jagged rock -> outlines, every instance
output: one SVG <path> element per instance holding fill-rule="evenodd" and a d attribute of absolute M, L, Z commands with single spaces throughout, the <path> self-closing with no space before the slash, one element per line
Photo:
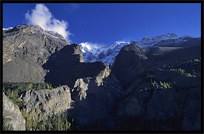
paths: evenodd
<path fill-rule="evenodd" d="M 77 82 L 76 80 L 73 90 L 72 88 L 72 96 L 74 96 L 74 98 L 72 98 L 76 101 L 79 97 L 79 100 L 86 99 L 87 93 L 86 92 L 88 89 L 88 85 L 90 81 L 90 78 L 80 79 L 82 78 L 78 79 L 77 78 Z"/>
<path fill-rule="evenodd" d="M 98 83 L 98 86 L 102 84 L 102 79 L 109 76 L 110 70 L 108 66 L 101 62 L 87 63 L 86 64 L 83 60 L 83 56 L 80 49 L 79 45 L 75 44 L 71 44 L 73 45 L 66 46 L 58 52 L 52 55 L 49 59 L 46 64 L 42 65 L 44 69 L 49 70 L 49 72 L 45 77 L 45 81 L 54 84 L 65 84 L 69 86 L 71 88 L 73 88 L 75 83 L 79 78 L 83 79 L 86 78 L 94 78 L 96 79 L 96 83 Z"/>
<path fill-rule="evenodd" d="M 69 42 L 62 37 L 61 35 L 43 30 L 40 26 L 25 25 L 21 25 L 13 28 L 9 30 L 3 30 L 3 81 L 6 82 L 23 82 L 27 81 L 34 82 L 44 82 L 44 78 L 46 74 L 46 72 L 42 67 L 43 64 L 47 62 L 48 58 L 54 53 L 62 48 L 67 45 L 69 45 Z"/>
<path fill-rule="evenodd" d="M 22 115 L 20 111 L 18 106 L 15 104 L 3 93 L 3 116 L 5 120 L 4 120 L 6 125 L 10 124 L 12 126 L 13 130 L 22 131 L 20 130 L 25 130 L 25 120 Z"/>
<path fill-rule="evenodd" d="M 70 89 L 68 86 L 62 86 L 57 88 L 51 89 L 44 89 L 37 91 L 29 90 L 22 94 L 19 99 L 25 102 L 25 104 L 24 108 L 26 113 L 31 112 L 33 113 L 31 115 L 35 117 L 37 120 L 38 116 L 36 111 L 39 110 L 39 120 L 44 119 L 45 119 L 49 116 L 52 116 L 53 114 L 57 114 L 65 111 L 71 108 L 71 102 L 72 104 Z"/>
<path fill-rule="evenodd" d="M 95 81 L 97 84 L 97 86 L 103 85 L 103 79 L 108 77 L 109 76 L 111 71 L 110 70 L 108 66 L 106 66 L 106 68 L 100 72 L 97 76 Z"/>
<path fill-rule="evenodd" d="M 75 107 L 71 110 L 75 119 L 75 120 L 82 128 L 85 127 L 84 129 L 91 129 L 85 126 L 90 124 L 88 123 L 95 123 L 98 121 L 103 120 L 111 123 L 109 123 L 103 126 L 109 126 L 109 128 L 112 124 L 111 120 L 113 119 L 113 115 L 116 111 L 117 101 L 118 103 L 119 99 L 123 93 L 118 81 L 117 80 L 113 75 L 109 75 L 108 77 L 103 79 L 103 84 L 99 86 L 96 82 L 95 78 L 79 79 L 76 82 L 73 90 L 72 97 L 75 102 L 74 101 L 73 107 Z"/>

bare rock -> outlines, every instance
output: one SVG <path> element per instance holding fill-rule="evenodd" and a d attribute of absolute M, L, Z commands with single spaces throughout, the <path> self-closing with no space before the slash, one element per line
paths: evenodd
<path fill-rule="evenodd" d="M 19 99 L 25 102 L 25 105 L 26 113 L 31 112 L 33 113 L 31 115 L 35 117 L 35 118 L 41 118 L 38 120 L 45 119 L 49 116 L 52 116 L 53 114 L 57 114 L 65 111 L 71 108 L 71 104 L 72 102 L 71 97 L 70 90 L 68 86 L 63 86 L 53 89 L 44 89 L 37 91 L 29 90 L 22 94 Z M 40 117 L 38 117 L 36 110 L 37 111 L 38 109 Z"/>
<path fill-rule="evenodd" d="M 5 124 L 8 125 L 8 124 L 12 125 L 13 130 L 19 130 L 17 131 L 25 130 L 25 120 L 22 115 L 20 111 L 18 106 L 15 104 L 3 93 L 3 116 L 5 119 Z"/>

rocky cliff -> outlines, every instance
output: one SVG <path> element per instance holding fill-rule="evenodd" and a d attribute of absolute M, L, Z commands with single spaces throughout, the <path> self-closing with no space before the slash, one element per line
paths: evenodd
<path fill-rule="evenodd" d="M 18 106 L 15 104 L 3 93 L 3 114 L 5 125 L 11 125 L 13 130 L 15 130 L 20 131 L 25 130 L 25 120 L 22 115 L 20 111 Z"/>
<path fill-rule="evenodd" d="M 31 116 L 39 120 L 46 119 L 54 114 L 58 114 L 63 112 L 71 108 L 72 99 L 71 98 L 70 88 L 67 86 L 62 86 L 57 88 L 51 89 L 44 89 L 37 91 L 29 90 L 22 94 L 21 95 L 19 99 L 20 100 L 24 102 L 24 107 L 23 105 L 24 112 L 28 114 L 30 112 L 31 112 Z"/>

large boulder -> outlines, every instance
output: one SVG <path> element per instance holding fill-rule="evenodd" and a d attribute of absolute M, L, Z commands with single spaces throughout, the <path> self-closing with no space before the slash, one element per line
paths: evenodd
<path fill-rule="evenodd" d="M 3 115 L 4 121 L 6 126 L 11 125 L 13 130 L 15 130 L 20 131 L 25 130 L 25 120 L 22 115 L 20 111 L 18 106 L 15 104 L 3 93 Z"/>

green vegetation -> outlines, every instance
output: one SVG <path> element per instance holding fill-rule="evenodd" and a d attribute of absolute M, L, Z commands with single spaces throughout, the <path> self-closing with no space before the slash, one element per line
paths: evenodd
<path fill-rule="evenodd" d="M 196 75 L 190 73 L 186 73 L 184 69 L 178 68 L 180 69 L 170 69 L 170 71 L 177 72 L 181 75 L 183 75 L 187 77 L 196 77 Z"/>
<path fill-rule="evenodd" d="M 29 90 L 33 90 L 36 91 L 42 89 L 50 89 L 55 88 L 49 83 L 37 83 L 25 82 L 17 83 L 7 82 L 3 82 L 3 91 L 8 98 L 12 100 L 14 103 L 18 105 L 20 109 L 22 109 L 23 103 L 23 102 L 18 99 L 22 93 Z"/>
<path fill-rule="evenodd" d="M 160 71 L 167 71 L 176 72 L 181 75 L 191 78 L 192 77 L 196 77 L 200 76 L 201 68 L 201 59 L 197 58 L 199 59 L 193 59 L 183 63 L 179 65 L 173 66 L 162 65 L 160 68 L 157 69 Z M 173 88 L 173 86 L 175 83 L 175 81 L 173 85 L 172 86 L 172 82 L 171 84 L 168 79 L 162 81 L 155 77 L 154 74 L 155 72 L 152 70 L 151 70 L 146 74 L 146 78 L 142 81 L 147 82 L 148 80 L 148 83 L 156 89 L 164 89 Z"/>
<path fill-rule="evenodd" d="M 37 116 L 35 119 L 32 115 L 31 112 L 27 113 L 26 112 L 24 108 L 24 102 L 18 99 L 22 93 L 29 90 L 33 90 L 36 91 L 42 89 L 50 89 L 54 88 L 51 84 L 47 83 L 39 83 L 23 82 L 19 83 L 3 82 L 3 91 L 8 98 L 12 100 L 16 105 L 18 105 L 22 115 L 25 118 L 26 122 L 26 130 L 33 131 L 57 131 L 66 131 L 70 130 L 74 119 L 67 115 L 67 112 L 65 112 L 59 115 L 54 115 L 46 120 L 39 120 L 41 115 L 40 114 L 40 109 L 36 109 L 35 111 Z M 11 125 L 7 125 L 7 127 L 4 122 L 3 126 L 3 130 L 13 130 Z"/>
<path fill-rule="evenodd" d="M 160 81 L 158 85 L 157 81 L 150 79 L 151 81 L 152 86 L 156 88 L 157 89 L 163 89 L 172 88 L 171 83 L 169 82 L 164 82 Z"/>
<path fill-rule="evenodd" d="M 182 75 L 186 77 L 198 77 L 196 76 L 200 75 L 201 69 L 201 58 L 197 58 L 199 59 L 193 59 L 176 66 L 163 66 L 159 69 L 162 69 L 170 71 L 180 73 L 178 74 Z"/>
<path fill-rule="evenodd" d="M 71 130 L 71 127 L 74 120 L 73 118 L 69 118 L 72 116 L 68 116 L 67 113 L 67 112 L 62 113 L 59 115 L 53 115 L 53 116 L 48 118 L 47 120 L 43 120 L 39 121 L 31 116 L 31 112 L 29 112 L 27 116 L 26 118 L 25 116 L 26 122 L 26 130 L 33 131 L 67 131 Z M 37 113 L 37 110 L 36 111 Z"/>

